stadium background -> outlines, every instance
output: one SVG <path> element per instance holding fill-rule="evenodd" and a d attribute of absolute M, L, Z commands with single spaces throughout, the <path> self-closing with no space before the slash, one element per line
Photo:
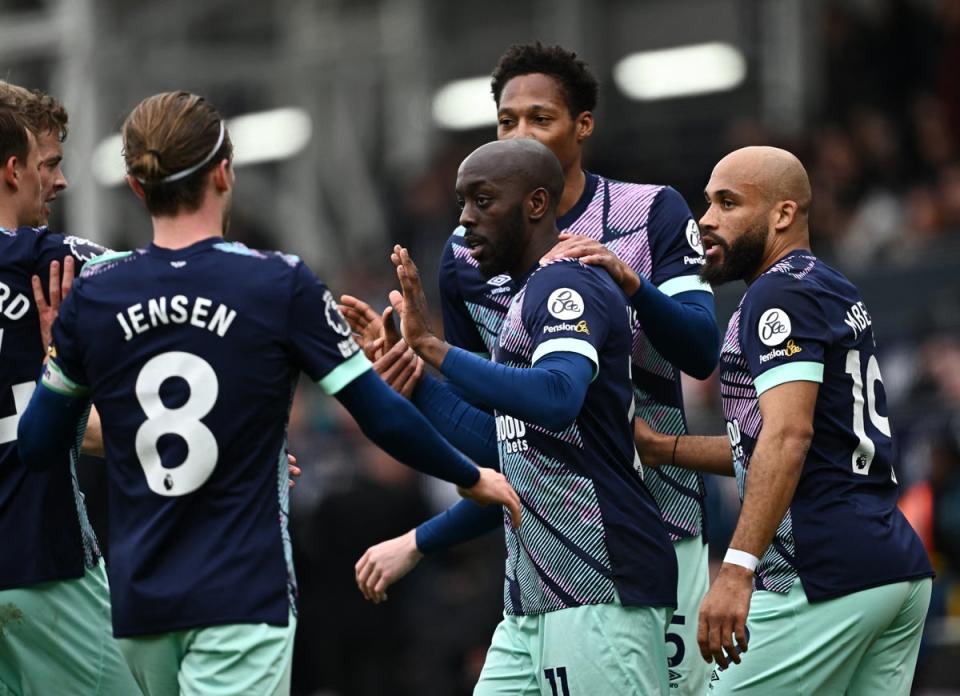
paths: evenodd
<path fill-rule="evenodd" d="M 675 186 L 698 216 L 704 210 L 702 190 L 714 161 L 734 147 L 759 142 L 789 147 L 808 165 L 814 186 L 813 249 L 856 280 L 874 317 L 893 424 L 899 438 L 898 472 L 908 509 L 934 555 L 939 573 L 916 684 L 917 694 L 960 693 L 960 319 L 960 3 L 955 0 L 487 0 L 477 4 L 432 0 L 163 0 L 0 0 L 0 77 L 61 97 L 72 116 L 64 166 L 71 186 L 56 207 L 52 228 L 122 248 L 145 244 L 150 222 L 125 186 L 116 133 L 126 113 L 146 94 L 182 88 L 209 97 L 232 122 L 239 168 L 230 235 L 248 244 L 299 253 L 338 292 L 350 292 L 382 307 L 393 277 L 386 252 L 394 241 L 410 245 L 432 288 L 441 245 L 457 221 L 452 181 L 462 156 L 494 136 L 494 107 L 482 82 L 450 83 L 486 75 L 509 43 L 538 39 L 576 49 L 602 81 L 596 131 L 587 148 L 586 167 L 613 178 Z M 423 563 L 377 608 L 364 602 L 353 581 L 353 564 L 369 544 L 403 532 L 452 500 L 452 490 L 421 479 L 367 444 L 337 406 L 310 385 L 301 385 L 291 418 L 290 443 L 305 471 L 293 495 L 293 532 L 302 599 L 294 678 L 296 695 L 346 696 L 469 693 L 500 611 L 503 543 L 497 534 Z M 716 383 L 685 380 L 688 415 L 693 433 L 722 433 Z M 713 481 L 709 494 L 713 551 L 725 550 L 737 506 L 733 481 Z M 88 462 L 81 473 L 99 531 L 103 536 L 103 468 Z M 743 290 L 738 285 L 718 292 L 718 320 L 724 325 Z M 693 53 L 669 54 L 670 71 L 636 72 L 662 55 L 651 51 L 695 46 Z M 685 86 L 699 94 L 667 95 Z"/>

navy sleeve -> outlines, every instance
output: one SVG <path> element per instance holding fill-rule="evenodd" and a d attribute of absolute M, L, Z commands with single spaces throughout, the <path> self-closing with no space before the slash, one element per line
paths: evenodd
<path fill-rule="evenodd" d="M 295 363 L 328 394 L 335 394 L 345 386 L 372 367 L 353 338 L 351 329 L 339 310 L 333 294 L 302 262 L 295 266 L 291 301 L 287 319 L 288 337 Z"/>
<path fill-rule="evenodd" d="M 45 377 L 31 395 L 31 399 L 18 424 L 17 441 L 21 461 L 30 469 L 41 470 L 47 467 L 50 462 L 70 461 L 67 454 L 76 436 L 78 425 L 89 407 L 89 398 L 84 395 L 70 395 L 58 392 L 49 387 Z"/>
<path fill-rule="evenodd" d="M 458 262 L 454 253 L 454 238 L 461 228 L 448 240 L 443 251 L 438 276 L 441 310 L 443 321 L 444 339 L 451 345 L 479 354 L 487 354 L 488 350 L 466 306 L 459 287 L 457 266 Z"/>
<path fill-rule="evenodd" d="M 789 276 L 776 274 L 758 280 L 748 291 L 741 307 L 740 339 L 742 351 L 748 365 L 758 395 L 782 383 L 793 381 L 823 382 L 824 357 L 831 335 L 826 316 L 812 290 Z"/>
<path fill-rule="evenodd" d="M 415 530 L 416 546 L 421 553 L 430 554 L 464 543 L 503 526 L 503 506 L 490 505 L 481 507 L 468 500 L 462 500 L 419 526 Z"/>
<path fill-rule="evenodd" d="M 441 366 L 441 371 L 455 387 L 471 399 L 484 403 L 498 411 L 541 426 L 549 430 L 560 430 L 570 425 L 581 410 L 586 393 L 595 371 L 594 364 L 586 357 L 576 352 L 554 352 L 543 357 L 535 367 L 525 368 L 500 365 L 457 348 L 451 348 Z"/>
<path fill-rule="evenodd" d="M 52 328 L 52 344 L 49 349 L 48 362 L 41 381 L 49 388 L 57 392 L 71 396 L 86 395 L 88 382 L 84 367 L 82 333 L 78 328 L 78 317 L 84 291 L 84 279 L 78 277 L 70 293 L 63 301 Z"/>
<path fill-rule="evenodd" d="M 372 371 L 367 370 L 337 390 L 336 397 L 356 421 L 365 435 L 386 452 L 411 468 L 466 488 L 473 486 L 479 479 L 479 470 L 445 440 L 440 435 L 409 401 L 397 394 Z"/>
<path fill-rule="evenodd" d="M 493 415 L 472 405 L 450 389 L 449 385 L 429 375 L 424 375 L 413 394 L 413 402 L 440 434 L 479 465 L 499 469 L 495 423 Z"/>
<path fill-rule="evenodd" d="M 691 290 L 700 290 L 713 294 L 710 285 L 699 280 L 699 272 L 705 261 L 699 229 L 683 197 L 672 188 L 666 186 L 658 194 L 652 206 L 648 221 L 648 236 L 652 260 L 652 268 L 649 280 L 666 295 L 671 296 Z"/>
<path fill-rule="evenodd" d="M 78 306 L 83 293 L 83 280 L 78 279 L 72 291 L 62 304 L 52 329 L 53 337 L 48 360 L 28 406 L 18 424 L 18 445 L 22 461 L 30 468 L 42 469 L 50 462 L 67 460 L 65 456 L 75 438 L 78 424 L 83 417 L 89 404 L 89 396 L 77 333 Z"/>
<path fill-rule="evenodd" d="M 655 349 L 679 369 L 698 379 L 707 379 L 718 364 L 720 347 L 720 336 L 715 315 L 713 294 L 695 290 L 682 292 L 670 298 L 647 281 L 642 281 L 639 290 L 629 298 L 646 335 Z"/>

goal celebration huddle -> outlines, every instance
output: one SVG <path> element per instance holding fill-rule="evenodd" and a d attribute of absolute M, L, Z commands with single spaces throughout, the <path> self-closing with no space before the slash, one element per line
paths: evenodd
<path fill-rule="evenodd" d="M 909 694 L 931 595 L 933 569 L 918 536 L 899 510 L 893 440 L 870 311 L 856 287 L 811 250 L 808 220 L 813 194 L 805 165 L 788 150 L 760 144 L 731 151 L 702 174 L 705 213 L 699 217 L 670 185 L 618 181 L 583 168 L 584 150 L 594 130 L 599 84 L 588 65 L 566 48 L 535 43 L 510 46 L 490 75 L 496 137 L 465 157 L 448 189 L 461 211 L 447 238 L 437 238 L 440 326 L 435 326 L 417 263 L 406 246 L 383 248 L 383 268 L 396 285 L 382 314 L 350 287 L 330 288 L 294 254 L 249 248 L 228 238 L 235 178 L 230 130 L 216 107 L 200 95 L 174 91 L 148 96 L 127 114 L 121 132 L 128 187 L 150 218 L 153 237 L 134 250 L 109 250 L 48 228 L 49 207 L 68 184 L 61 167 L 68 115 L 55 97 L 0 82 L 0 377 L 16 411 L 0 419 L 0 607 L 15 612 L 0 628 L 0 694 L 289 695 L 299 599 L 314 589 L 298 582 L 288 520 L 298 467 L 286 437 L 293 392 L 302 373 L 340 403 L 371 442 L 405 465 L 456 486 L 462 500 L 407 533 L 368 548 L 354 568 L 359 593 L 376 605 L 426 557 L 500 528 L 505 542 L 502 619 L 491 636 L 474 695 L 576 696 L 743 694 Z M 732 537 L 712 578 L 708 559 L 705 476 L 735 477 L 742 502 Z M 680 374 L 704 380 L 718 370 L 725 437 L 688 433 Z M 104 562 L 75 473 L 81 451 L 104 459 L 108 487 L 109 565 Z M 712 288 L 731 282 L 743 295 L 727 326 L 717 325 Z"/>

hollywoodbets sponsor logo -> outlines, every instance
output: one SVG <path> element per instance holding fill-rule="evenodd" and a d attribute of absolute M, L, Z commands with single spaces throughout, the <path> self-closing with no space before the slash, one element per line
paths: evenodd
<path fill-rule="evenodd" d="M 525 438 L 526 432 L 526 427 L 524 421 L 505 415 L 498 415 L 495 419 L 497 438 L 500 445 L 506 453 L 516 453 L 529 450 L 529 446 Z"/>
<path fill-rule="evenodd" d="M 798 353 L 802 352 L 802 348 L 792 340 L 788 340 L 784 348 L 771 350 L 767 353 L 760 355 L 760 362 L 763 363 L 767 362 L 776 358 L 789 358 Z"/>

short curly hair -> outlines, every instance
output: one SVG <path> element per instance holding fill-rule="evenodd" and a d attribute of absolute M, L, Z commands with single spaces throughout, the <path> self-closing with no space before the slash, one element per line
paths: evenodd
<path fill-rule="evenodd" d="M 0 81 L 0 105 L 15 109 L 21 113 L 31 131 L 38 135 L 48 132 L 54 133 L 61 142 L 66 139 L 68 131 L 68 114 L 62 103 L 54 97 L 37 90 L 32 90 L 4 81 Z"/>
<path fill-rule="evenodd" d="M 598 81 L 586 63 L 577 57 L 576 53 L 565 49 L 557 45 L 545 46 L 539 42 L 513 45 L 503 54 L 492 73 L 491 80 L 491 88 L 495 102 L 499 108 L 502 93 L 508 81 L 515 77 L 536 73 L 541 73 L 554 78 L 559 82 L 563 90 L 566 103 L 572 118 L 585 111 L 593 111 L 596 107 L 599 88 Z"/>

